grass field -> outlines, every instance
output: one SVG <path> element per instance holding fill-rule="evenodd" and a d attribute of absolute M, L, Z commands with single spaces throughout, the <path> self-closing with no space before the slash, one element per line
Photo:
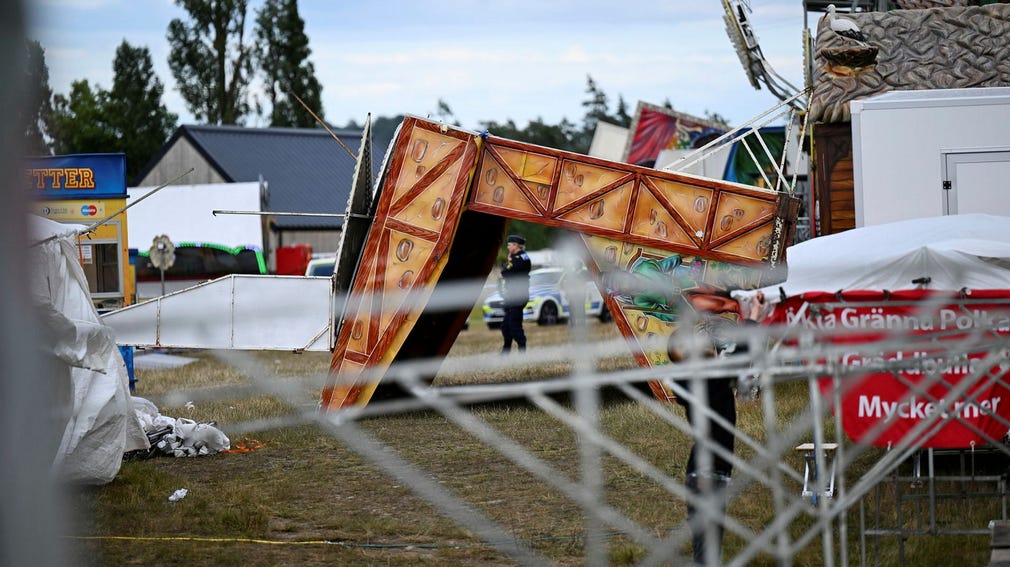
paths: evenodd
<path fill-rule="evenodd" d="M 510 541 L 482 542 L 468 527 L 460 525 L 319 426 L 301 422 L 299 414 L 314 410 L 329 354 L 257 352 L 227 362 L 208 353 L 195 353 L 200 361 L 172 371 L 138 371 L 137 395 L 154 401 L 164 415 L 216 422 L 235 444 L 246 439 L 264 443 L 258 450 L 194 458 L 159 458 L 126 462 L 112 484 L 77 491 L 72 502 L 79 527 L 72 541 L 77 559 L 88 565 L 511 565 L 515 562 L 498 550 Z M 368 418 L 356 423 L 364 434 L 384 444 L 436 486 L 449 491 L 556 565 L 583 565 L 587 544 L 604 549 L 610 565 L 631 565 L 645 559 L 649 551 L 615 530 L 602 541 L 586 541 L 585 512 L 553 484 L 533 475 L 450 419 L 431 410 Z M 581 474 L 579 437 L 566 425 L 529 403 L 501 402 L 472 408 L 473 415 L 568 479 L 577 480 Z M 681 479 L 690 444 L 687 436 L 635 401 L 608 395 L 599 416 L 601 430 L 671 477 Z M 656 537 L 683 530 L 685 504 L 646 475 L 618 459 L 605 456 L 602 477 L 607 503 Z M 571 363 L 546 364 L 513 372 L 471 373 L 450 363 L 454 358 L 497 352 L 501 336 L 476 322 L 460 336 L 436 385 L 540 379 L 562 376 L 571 371 Z M 917 536 L 904 541 L 905 565 L 988 564 L 987 536 L 935 537 Z M 731 503 L 731 516 L 757 531 L 775 521 L 771 491 L 757 484 Z M 807 385 L 793 382 L 776 388 L 776 417 L 783 426 L 807 407 Z M 763 406 L 757 401 L 739 403 L 739 427 L 759 441 L 765 442 Z M 532 351 L 569 339 L 569 326 L 527 327 Z M 947 509 L 943 514 L 986 522 L 998 513 L 988 502 L 973 506 Z M 849 564 L 858 565 L 858 509 L 851 510 L 848 528 Z M 818 540 L 794 558 L 794 565 L 824 565 Z M 880 539 L 881 564 L 898 564 L 897 538 Z M 587 329 L 594 340 L 617 336 L 613 325 L 592 322 Z M 630 356 L 614 356 L 598 362 L 607 371 L 635 366 Z M 870 451 L 845 474 L 856 475 L 881 453 Z M 814 520 L 806 514 L 788 526 L 790 533 L 801 534 Z M 287 393 L 267 396 L 249 387 L 267 382 Z M 725 543 L 728 557 L 745 544 L 731 533 Z M 183 486 L 190 492 L 182 501 L 168 502 L 168 496 Z M 786 454 L 788 465 L 802 472 L 801 456 Z M 772 557 L 757 557 L 750 565 L 775 565 Z M 787 480 L 785 489 L 799 494 L 800 485 Z M 878 498 L 885 506 L 894 494 L 886 490 Z"/>

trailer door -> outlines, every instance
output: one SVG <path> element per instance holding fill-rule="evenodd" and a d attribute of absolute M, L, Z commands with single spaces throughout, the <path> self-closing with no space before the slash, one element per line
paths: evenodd
<path fill-rule="evenodd" d="M 943 194 L 944 214 L 984 213 L 997 215 L 1010 216 L 1010 149 L 956 152 L 943 153 L 944 180 L 942 184 Z"/>

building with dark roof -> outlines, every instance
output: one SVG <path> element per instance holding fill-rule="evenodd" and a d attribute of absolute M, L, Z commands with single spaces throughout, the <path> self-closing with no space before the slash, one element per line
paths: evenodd
<path fill-rule="evenodd" d="M 361 142 L 362 130 L 337 130 L 333 132 L 343 145 L 324 129 L 274 128 L 251 128 L 236 126 L 183 125 L 178 129 L 140 175 L 138 186 L 156 186 L 167 182 L 191 168 L 195 169 L 176 183 L 187 185 L 262 181 L 262 210 L 276 212 L 342 214 L 346 210 L 356 159 L 350 152 L 357 153 Z M 269 242 L 266 252 L 271 259 L 276 248 L 297 243 L 307 243 L 317 252 L 335 251 L 344 219 L 336 217 L 286 216 L 264 216 L 265 242 Z M 372 144 L 372 174 L 378 173 L 388 140 L 381 140 Z"/>

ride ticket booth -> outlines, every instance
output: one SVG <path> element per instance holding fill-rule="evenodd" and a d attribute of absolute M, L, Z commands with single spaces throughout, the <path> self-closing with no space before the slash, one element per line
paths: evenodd
<path fill-rule="evenodd" d="M 28 187 L 33 195 L 31 209 L 35 214 L 59 222 L 90 226 L 123 209 L 126 203 L 125 154 L 121 153 L 64 155 L 26 158 L 25 175 Z M 133 303 L 135 296 L 135 280 L 133 267 L 130 263 L 127 235 L 127 214 L 122 212 L 86 233 L 79 236 L 79 258 L 87 279 L 92 299 L 99 312 L 111 311 Z"/>

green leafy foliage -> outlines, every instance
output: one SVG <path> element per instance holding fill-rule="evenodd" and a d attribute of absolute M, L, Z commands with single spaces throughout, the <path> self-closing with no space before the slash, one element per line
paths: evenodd
<path fill-rule="evenodd" d="M 120 149 L 126 153 L 127 163 L 127 178 L 134 182 L 139 181 L 136 177 L 147 163 L 157 152 L 176 128 L 178 116 L 168 111 L 162 102 L 164 87 L 154 72 L 151 56 L 148 47 L 133 47 L 125 41 L 118 48 L 113 66 L 115 74 L 109 95 L 107 111 L 117 137 Z"/>
<path fill-rule="evenodd" d="M 176 0 L 176 4 L 185 9 L 190 16 L 190 20 L 174 19 L 170 22 L 167 36 L 170 48 L 169 65 L 187 107 L 197 119 L 212 124 L 232 125 L 241 124 L 242 118 L 250 112 L 248 89 L 253 73 L 254 45 L 245 39 L 245 24 L 248 0 Z"/>
<path fill-rule="evenodd" d="M 53 136 L 53 149 L 56 154 L 62 154 L 115 151 L 118 146 L 113 126 L 109 122 L 107 110 L 109 94 L 97 86 L 93 89 L 87 79 L 72 82 L 70 95 L 56 94 L 53 99 L 53 111 L 50 128 L 50 132 Z"/>
<path fill-rule="evenodd" d="M 510 139 L 583 154 L 588 152 L 598 121 L 603 121 L 626 127 L 630 126 L 631 118 L 627 112 L 627 106 L 623 97 L 619 97 L 616 109 L 611 114 L 607 95 L 599 88 L 591 76 L 587 76 L 586 99 L 581 103 L 585 111 L 581 127 L 564 118 L 556 125 L 547 124 L 539 117 L 531 121 L 523 128 L 519 128 L 513 120 L 509 119 L 502 123 L 492 121 L 482 122 L 481 125 L 492 135 Z M 534 250 L 552 246 L 562 237 L 564 231 L 543 225 L 511 219 L 508 232 L 523 234 L 527 242 L 527 249 Z"/>
<path fill-rule="evenodd" d="M 583 154 L 588 152 L 598 121 L 603 121 L 626 127 L 630 126 L 631 118 L 627 111 L 627 103 L 620 96 L 615 110 L 612 114 L 609 109 L 609 98 L 597 85 L 591 76 L 587 76 L 586 98 L 580 105 L 586 110 L 581 125 L 576 124 L 564 118 L 557 124 L 548 124 L 540 117 L 529 121 L 525 127 L 521 128 L 511 119 L 501 122 L 489 121 L 481 122 L 481 126 L 493 135 L 506 138 Z"/>
<path fill-rule="evenodd" d="M 309 57 L 312 53 L 296 0 L 265 0 L 257 13 L 254 40 L 246 38 L 247 0 L 174 0 L 189 14 L 187 19 L 173 19 L 168 26 L 169 56 L 167 60 L 181 96 L 198 122 L 238 126 L 254 110 L 263 113 L 258 99 L 251 105 L 249 87 L 257 72 L 264 80 L 264 102 L 269 105 L 270 126 L 313 127 L 323 117 L 322 88 Z M 147 47 L 133 47 L 124 41 L 117 51 L 114 67 L 116 74 L 111 92 L 82 80 L 74 82 L 70 94 L 52 96 L 42 46 L 34 41 L 27 45 L 30 78 L 38 99 L 32 116 L 25 117 L 25 133 L 33 153 L 65 153 L 125 151 L 128 175 L 132 179 L 169 137 L 178 119 L 160 103 L 165 87 L 154 73 Z M 581 123 L 564 118 L 554 125 L 538 117 L 521 127 L 512 119 L 479 122 L 492 135 L 578 153 L 587 153 L 599 120 L 626 127 L 632 122 L 625 99 L 620 94 L 612 111 L 609 97 L 591 76 L 587 76 Z M 377 147 L 385 147 L 404 117 L 399 115 L 372 119 L 373 138 Z M 556 237 L 551 229 L 525 222 L 515 225 L 527 235 L 532 246 L 548 245 Z M 433 116 L 448 124 L 460 125 L 447 101 L 439 97 Z M 361 128 L 353 119 L 346 128 Z M 714 120 L 722 119 L 717 113 L 706 113 Z M 302 100 L 310 113 L 294 97 Z"/>
<path fill-rule="evenodd" d="M 304 21 L 299 14 L 296 0 L 267 0 L 258 13 L 256 51 L 259 70 L 264 79 L 264 89 L 271 106 L 270 125 L 288 127 L 314 127 L 317 123 L 310 113 L 305 111 L 292 95 L 301 99 L 309 109 L 319 117 L 323 117 L 321 98 L 322 87 L 315 75 L 314 65 L 307 59 L 311 53 L 308 37 L 304 34 Z"/>
<path fill-rule="evenodd" d="M 25 43 L 26 70 L 28 81 L 29 101 L 28 112 L 24 115 L 19 114 L 19 122 L 24 129 L 26 142 L 25 146 L 28 152 L 34 155 L 48 155 L 50 151 L 49 143 L 45 140 L 52 111 L 52 92 L 49 82 L 49 74 L 45 59 L 44 49 L 38 41 L 30 40 Z"/>
<path fill-rule="evenodd" d="M 169 112 L 162 102 L 164 87 L 155 74 L 149 50 L 145 47 L 134 47 L 125 41 L 117 48 L 113 67 L 115 74 L 111 90 L 107 91 L 84 80 L 73 82 L 69 95 L 54 95 L 48 131 L 52 138 L 52 149 L 58 154 L 116 152 L 125 152 L 127 160 L 127 181 L 133 183 L 141 170 L 161 147 L 176 127 L 177 115 Z"/>

